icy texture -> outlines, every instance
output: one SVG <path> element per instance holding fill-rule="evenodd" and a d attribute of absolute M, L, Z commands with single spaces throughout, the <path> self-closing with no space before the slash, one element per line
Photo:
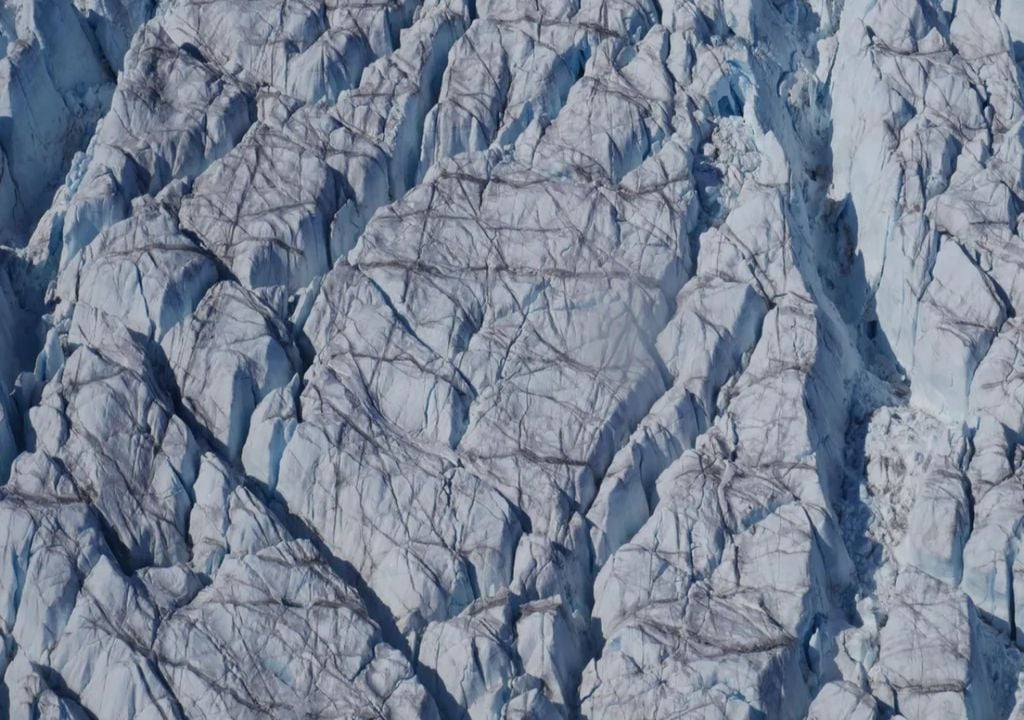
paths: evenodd
<path fill-rule="evenodd" d="M 1009 0 L 0 0 L 0 718 L 436 718 L 440 719 L 799 718 L 838 720 L 1024 717 L 1024 328 L 1016 309 L 1024 304 L 1024 4 Z"/>

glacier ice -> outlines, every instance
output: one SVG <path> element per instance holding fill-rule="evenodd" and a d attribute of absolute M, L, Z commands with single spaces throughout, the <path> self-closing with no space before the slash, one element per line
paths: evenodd
<path fill-rule="evenodd" d="M 1024 718 L 1024 340 L 1024 222 L 1024 4 L 1006 0 L 0 0 L 0 716 L 15 718 L 591 718 Z"/>

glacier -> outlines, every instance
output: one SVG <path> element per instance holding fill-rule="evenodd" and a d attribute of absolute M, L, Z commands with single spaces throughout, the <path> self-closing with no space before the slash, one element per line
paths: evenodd
<path fill-rule="evenodd" d="M 476 720 L 1024 718 L 1024 321 L 1024 21 L 1020 0 L 0 0 L 0 717 L 22 720 L 353 718 Z"/>

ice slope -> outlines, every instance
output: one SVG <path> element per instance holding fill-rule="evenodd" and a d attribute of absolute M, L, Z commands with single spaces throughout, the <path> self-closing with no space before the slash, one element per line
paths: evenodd
<path fill-rule="evenodd" d="M 1024 551 L 1024 323 L 1024 245 L 1018 219 L 1024 207 L 1024 11 L 1012 0 L 489 0 L 3 0 L 0 130 L 0 716 L 16 718 L 849 718 L 1024 718 Z"/>

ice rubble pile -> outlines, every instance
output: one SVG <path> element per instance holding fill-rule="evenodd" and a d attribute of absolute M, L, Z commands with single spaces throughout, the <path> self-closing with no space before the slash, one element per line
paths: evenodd
<path fill-rule="evenodd" d="M 0 348 L 0 714 L 14 718 L 845 718 L 1024 717 L 1024 551 L 1024 254 L 1024 84 L 1024 9 L 1006 0 L 169 0 L 1 0 L 0 5 Z"/>

